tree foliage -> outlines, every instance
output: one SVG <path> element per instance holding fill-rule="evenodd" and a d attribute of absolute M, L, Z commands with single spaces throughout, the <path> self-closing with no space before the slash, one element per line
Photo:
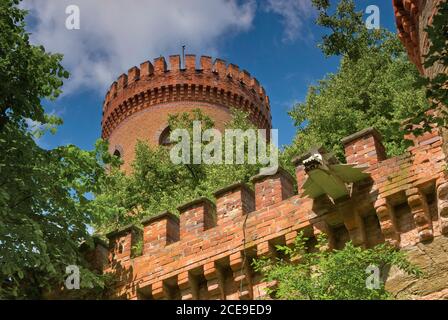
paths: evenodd
<path fill-rule="evenodd" d="M 362 11 L 356 11 L 356 6 L 354 0 L 340 0 L 332 13 L 331 0 L 312 0 L 313 5 L 318 11 L 318 15 L 316 21 L 317 25 L 330 29 L 332 33 L 322 36 L 322 43 L 318 45 L 326 56 L 341 55 L 347 56 L 352 60 L 357 60 L 361 58 L 366 48 L 376 51 L 379 45 L 380 47 L 386 31 L 382 29 L 376 30 L 370 30 L 366 28 L 364 24 Z"/>
<path fill-rule="evenodd" d="M 292 247 L 278 245 L 277 249 L 284 254 L 285 258 L 262 258 L 253 261 L 255 270 L 262 273 L 266 282 L 276 281 L 277 285 L 273 289 L 269 289 L 267 293 L 276 299 L 293 300 L 367 300 L 390 299 L 391 295 L 385 290 L 384 278 L 381 274 L 386 274 L 388 269 L 393 266 L 409 274 L 420 276 L 422 272 L 410 263 L 403 252 L 398 251 L 386 244 L 380 244 L 373 248 L 367 249 L 356 247 L 350 242 L 341 250 L 328 251 L 326 237 L 322 234 L 317 237 L 317 244 L 313 247 L 303 233 L 299 233 Z M 368 267 L 376 267 L 380 270 L 380 280 L 377 287 L 368 277 L 373 274 L 369 271 Z"/>
<path fill-rule="evenodd" d="M 96 190 L 95 182 L 104 174 L 103 163 L 113 159 L 107 155 L 107 146 L 99 141 L 96 151 L 84 151 L 72 145 L 63 146 L 47 151 L 36 144 L 36 138 L 48 130 L 53 132 L 62 121 L 46 114 L 41 101 L 57 97 L 64 79 L 69 75 L 61 65 L 62 55 L 46 53 L 43 47 L 30 44 L 24 21 L 26 12 L 18 8 L 19 0 L 0 0 L 0 202 L 0 298 L 43 298 L 49 291 L 63 287 L 67 265 L 77 265 L 81 271 L 81 288 L 101 287 L 104 283 L 98 275 L 88 269 L 89 265 L 78 250 L 82 242 L 91 242 L 91 237 L 88 232 L 88 225 L 93 223 L 88 194 Z M 30 125 L 38 123 L 37 130 Z"/>
<path fill-rule="evenodd" d="M 84 151 L 72 145 L 60 147 L 52 150 L 44 150 L 37 145 L 32 134 L 8 122 L 0 134 L 0 143 L 2 150 L 0 157 L 0 256 L 1 260 L 0 271 L 0 297 L 40 298 L 50 290 L 61 287 L 65 276 L 65 268 L 69 265 L 78 265 L 81 269 L 82 275 L 81 279 L 84 287 L 100 284 L 100 280 L 92 276 L 87 263 L 80 254 L 79 247 L 82 242 L 91 240 L 87 228 L 92 222 L 92 213 L 89 209 L 87 194 L 95 190 L 95 182 L 103 172 L 103 167 L 98 163 L 96 151 Z"/>
<path fill-rule="evenodd" d="M 61 65 L 62 56 L 58 54 L 52 54 L 45 52 L 44 46 L 36 46 L 29 43 L 29 35 L 25 29 L 25 21 L 26 11 L 18 8 L 19 0 L 1 0 L 0 5 L 0 58 L 0 131 L 11 120 L 16 121 L 25 117 L 42 123 L 46 121 L 44 109 L 41 103 L 41 98 L 56 99 L 60 93 L 60 88 L 63 83 L 63 79 L 68 77 L 68 73 Z"/>
<path fill-rule="evenodd" d="M 402 153 L 411 143 L 404 139 L 403 121 L 413 117 L 421 110 L 428 110 L 423 87 L 415 87 L 419 77 L 416 67 L 409 62 L 405 52 L 396 35 L 384 30 L 369 30 L 363 25 L 362 12 L 356 12 L 354 2 L 350 0 L 341 0 L 334 14 L 330 14 L 329 1 L 313 1 L 320 11 L 317 23 L 331 30 L 330 35 L 324 37 L 321 47 L 326 55 L 342 55 L 338 72 L 329 74 L 315 85 L 310 86 L 305 102 L 297 104 L 289 113 L 299 128 L 293 144 L 286 152 L 291 156 L 305 152 L 310 148 L 319 145 L 325 146 L 329 151 L 333 151 L 342 161 L 344 158 L 343 147 L 340 142 L 342 138 L 370 126 L 376 127 L 383 135 L 387 153 L 392 156 Z"/>

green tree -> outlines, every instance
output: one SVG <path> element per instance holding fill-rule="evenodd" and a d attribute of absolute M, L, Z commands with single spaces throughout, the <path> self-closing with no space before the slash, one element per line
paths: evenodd
<path fill-rule="evenodd" d="M 370 126 L 376 127 L 383 135 L 387 153 L 392 156 L 402 153 L 411 142 L 404 140 L 403 121 L 413 117 L 421 110 L 427 110 L 428 106 L 423 87 L 416 87 L 419 77 L 417 70 L 408 60 L 405 52 L 396 35 L 384 30 L 369 30 L 363 25 L 362 12 L 356 12 L 354 2 L 350 0 L 341 0 L 334 13 L 330 14 L 331 8 L 328 1 L 313 1 L 320 13 L 316 23 L 331 30 L 330 35 L 325 36 L 321 45 L 323 52 L 328 55 L 342 55 L 339 70 L 333 74 L 329 74 L 315 85 L 310 86 L 305 102 L 297 104 L 289 113 L 299 128 L 293 144 L 285 150 L 288 157 L 300 154 L 317 145 L 324 145 L 329 151 L 333 151 L 340 159 L 344 159 L 343 147 L 339 141 L 344 137 Z"/>
<path fill-rule="evenodd" d="M 103 163 L 113 159 L 107 155 L 107 147 L 103 142 L 99 142 L 95 151 L 84 151 L 72 145 L 63 146 L 50 150 L 43 149 L 37 145 L 35 139 L 48 131 L 54 132 L 61 120 L 45 114 L 41 101 L 57 97 L 64 79 L 69 75 L 60 64 L 62 56 L 46 53 L 43 47 L 30 44 L 24 21 L 27 12 L 18 8 L 19 0 L 0 0 L 0 114 L 0 298 L 41 298 L 51 291 L 63 287 L 67 265 L 77 265 L 81 271 L 81 288 L 99 287 L 103 285 L 102 278 L 90 270 L 88 264 L 80 253 L 79 246 L 84 242 L 91 243 L 91 237 L 88 232 L 88 225 L 93 223 L 88 194 L 96 190 L 95 181 L 104 174 Z M 37 129 L 33 129 L 32 123 L 38 124 Z"/>
<path fill-rule="evenodd" d="M 263 258 L 253 261 L 254 270 L 262 273 L 265 281 L 269 282 L 276 281 L 277 285 L 266 292 L 276 299 L 293 300 L 368 300 L 389 299 L 393 297 L 385 290 L 385 285 L 381 278 L 381 274 L 385 274 L 390 267 L 394 266 L 407 273 L 417 276 L 421 276 L 421 271 L 410 263 L 403 252 L 399 251 L 385 244 L 380 244 L 373 248 L 367 249 L 356 247 L 350 242 L 341 250 L 328 250 L 326 236 L 318 235 L 317 245 L 311 246 L 309 240 L 299 233 L 293 246 L 277 246 L 278 250 L 284 254 L 285 258 Z M 376 285 L 367 278 L 372 274 L 367 271 L 369 267 L 378 267 L 380 279 L 376 286 L 369 287 L 366 283 Z"/>
<path fill-rule="evenodd" d="M 0 0 L 0 7 L 0 49 L 0 132 L 8 121 L 19 121 L 23 118 L 28 118 L 42 123 L 46 122 L 45 112 L 41 102 L 42 97 L 53 99 L 57 98 L 64 78 L 68 78 L 68 73 L 61 65 L 62 55 L 46 53 L 44 47 L 30 44 L 29 35 L 25 29 L 25 21 L 26 11 L 18 8 L 19 0 Z"/>
<path fill-rule="evenodd" d="M 322 36 L 322 43 L 318 45 L 326 56 L 341 55 L 347 56 L 351 60 L 359 60 L 367 47 L 370 50 L 377 50 L 383 41 L 384 35 L 388 33 L 384 29 L 374 30 L 370 30 L 366 28 L 363 19 L 363 11 L 356 11 L 356 6 L 354 0 L 340 0 L 332 13 L 331 0 L 312 0 L 313 5 L 318 11 L 318 15 L 316 20 L 316 24 L 331 30 L 332 33 Z"/>

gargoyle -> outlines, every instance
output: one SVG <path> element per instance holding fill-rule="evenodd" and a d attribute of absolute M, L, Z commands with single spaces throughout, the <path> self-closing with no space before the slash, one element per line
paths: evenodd
<path fill-rule="evenodd" d="M 322 148 L 317 148 L 312 150 L 298 160 L 302 163 L 307 174 L 308 178 L 303 186 L 304 194 L 312 198 L 316 198 L 322 195 L 326 194 L 334 200 L 350 195 L 350 185 L 355 182 L 357 182 L 369 177 L 369 174 L 363 172 L 364 168 L 358 167 L 352 164 L 342 164 L 337 161 L 335 157 L 328 153 L 324 153 Z"/>

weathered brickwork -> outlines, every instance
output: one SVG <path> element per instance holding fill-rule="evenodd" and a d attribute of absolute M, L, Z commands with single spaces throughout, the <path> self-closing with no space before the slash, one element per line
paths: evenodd
<path fill-rule="evenodd" d="M 302 186 L 307 177 L 302 165 L 297 164 L 296 178 L 280 168 L 273 176 L 257 176 L 252 179 L 253 188 L 241 183 L 237 183 L 215 193 L 215 204 L 206 199 L 200 199 L 179 207 L 180 218 L 167 212 L 142 221 L 145 230 L 141 231 L 132 226 L 109 234 L 109 261 L 104 270 L 115 274 L 120 280 L 112 290 L 112 297 L 131 299 L 257 299 L 265 297 L 265 289 L 276 283 L 263 283 L 261 275 L 253 271 L 250 263 L 255 257 L 276 255 L 275 244 L 291 244 L 299 231 L 303 230 L 311 239 L 321 232 L 328 234 L 330 248 L 342 248 L 347 241 L 351 240 L 357 245 L 368 247 L 386 241 L 409 252 L 411 260 L 424 265 L 426 271 L 436 279 L 441 276 L 438 269 L 447 259 L 447 250 L 437 250 L 439 242 L 446 248 L 448 229 L 448 181 L 445 171 L 445 156 L 442 150 L 442 140 L 436 130 L 414 139 L 416 144 L 401 156 L 386 159 L 380 137 L 374 129 L 368 129 L 343 140 L 348 162 L 364 166 L 371 177 L 352 185 L 350 197 L 335 202 L 325 196 L 314 200 L 302 196 Z M 400 275 L 391 271 L 389 285 L 398 298 L 438 298 L 446 296 L 448 284 L 438 281 L 436 286 L 431 287 L 429 282 L 417 282 L 413 279 L 406 279 L 414 284 L 406 287 L 400 286 Z M 144 239 L 143 253 L 137 257 L 131 249 L 138 239 Z M 298 190 L 294 188 L 294 178 L 297 182 Z"/>
<path fill-rule="evenodd" d="M 154 145 L 158 145 L 161 132 L 167 127 L 168 115 L 183 112 L 188 112 L 198 108 L 215 120 L 217 129 L 223 129 L 226 122 L 231 119 L 230 108 L 236 108 L 248 112 L 249 118 L 257 127 L 267 129 L 271 128 L 271 117 L 269 99 L 260 83 L 246 71 L 233 64 L 227 65 L 225 61 L 217 59 L 212 64 L 212 58 L 205 56 L 201 56 L 199 68 L 196 68 L 196 55 L 186 55 L 185 62 L 185 68 L 181 68 L 179 55 L 169 57 L 169 69 L 164 57 L 156 58 L 153 63 L 147 61 L 141 64 L 140 68 L 134 67 L 129 70 L 127 74 L 122 74 L 112 85 L 106 95 L 103 106 L 102 137 L 110 142 L 110 153 L 118 151 L 124 162 L 123 170 L 128 171 L 134 157 L 134 147 L 138 140 L 146 141 Z"/>
<path fill-rule="evenodd" d="M 424 57 L 428 52 L 430 43 L 429 43 L 427 34 L 425 31 L 426 27 L 431 24 L 433 16 L 435 15 L 437 7 L 439 3 L 447 0 L 393 0 L 393 4 L 394 8 L 399 38 L 407 49 L 410 59 L 417 67 L 422 74 L 430 77 L 442 71 L 443 69 L 441 65 L 436 65 L 426 70 L 423 65 Z"/>

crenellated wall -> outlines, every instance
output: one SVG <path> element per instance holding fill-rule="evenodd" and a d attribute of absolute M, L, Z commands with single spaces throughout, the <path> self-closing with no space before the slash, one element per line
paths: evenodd
<path fill-rule="evenodd" d="M 276 255 L 275 244 L 292 244 L 298 232 L 303 230 L 312 244 L 314 235 L 324 231 L 329 237 L 329 247 L 341 249 L 348 240 L 352 240 L 354 244 L 367 247 L 386 241 L 405 250 L 416 248 L 432 248 L 441 241 L 445 241 L 448 234 L 448 181 L 444 171 L 446 163 L 442 147 L 442 141 L 436 130 L 414 139 L 416 144 L 401 156 L 386 159 L 380 137 L 376 130 L 369 128 L 343 140 L 348 161 L 364 166 L 371 177 L 355 184 L 351 188 L 350 197 L 334 202 L 326 196 L 313 200 L 301 196 L 303 183 L 307 176 L 302 165 L 298 162 L 295 177 L 280 168 L 273 176 L 257 176 L 252 179 L 253 188 L 243 183 L 236 183 L 215 193 L 215 204 L 203 197 L 180 207 L 180 218 L 168 212 L 143 220 L 143 232 L 131 226 L 109 234 L 109 263 L 104 271 L 116 274 L 120 281 L 112 290 L 114 298 L 139 299 L 258 299 L 265 296 L 264 288 L 276 285 L 262 282 L 260 275 L 251 268 L 250 261 L 256 257 Z M 448 290 L 448 285 L 440 285 L 433 290 L 419 291 L 413 287 L 415 281 L 405 288 L 399 287 L 401 297 L 406 290 L 414 288 L 412 297 L 416 298 L 437 296 L 439 291 Z M 142 238 L 144 243 L 142 255 L 136 256 L 132 251 L 132 245 Z M 448 280 L 446 274 L 437 273 L 438 283 Z M 442 250 L 438 259 L 446 259 L 447 251 Z M 424 266 L 432 270 L 438 266 L 430 263 Z M 294 189 L 294 179 L 296 179 L 299 191 Z"/>
<path fill-rule="evenodd" d="M 260 85 L 257 79 L 253 77 L 246 71 L 233 64 L 228 64 L 223 60 L 217 59 L 213 62 L 211 57 L 201 56 L 198 68 L 195 55 L 186 55 L 184 68 L 181 68 L 181 60 L 179 55 L 169 56 L 169 67 L 164 57 L 159 57 L 152 62 L 146 61 L 138 67 L 130 68 L 127 74 L 123 74 L 112 84 L 105 97 L 103 105 L 102 130 L 102 138 L 109 140 L 111 153 L 118 151 L 124 162 L 123 170 L 128 171 L 134 157 L 134 148 L 138 140 L 146 141 L 153 145 L 158 145 L 161 135 L 168 125 L 168 115 L 183 112 L 190 112 L 195 109 L 200 109 L 214 120 L 216 127 L 220 130 L 224 129 L 225 123 L 231 120 L 231 107 L 248 112 L 249 118 L 258 128 L 271 129 L 271 116 L 269 100 L 264 88 Z"/>

